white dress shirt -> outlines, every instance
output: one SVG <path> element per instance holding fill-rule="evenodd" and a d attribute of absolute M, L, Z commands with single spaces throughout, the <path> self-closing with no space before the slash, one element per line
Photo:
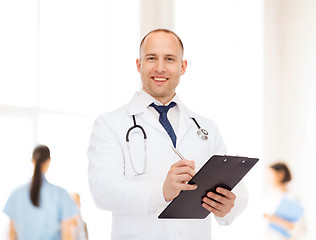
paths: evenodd
<path fill-rule="evenodd" d="M 177 104 L 172 108 L 170 108 L 167 114 L 167 117 L 172 126 L 175 133 L 177 135 L 178 126 L 179 116 L 179 108 L 178 106 L 179 100 L 177 95 L 175 95 L 172 100 L 165 104 L 166 106 L 170 104 L 171 102 L 175 102 Z M 144 91 L 142 90 L 138 92 L 139 97 L 141 98 L 144 103 L 144 105 L 147 105 L 148 110 L 156 117 L 159 122 L 159 114 L 153 107 L 149 106 L 152 103 L 156 104 L 158 106 L 163 106 L 163 104 L 159 101 L 154 98 Z"/>

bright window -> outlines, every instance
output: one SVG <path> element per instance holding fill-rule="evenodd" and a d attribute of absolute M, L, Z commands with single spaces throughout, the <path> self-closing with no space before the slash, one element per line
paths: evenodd
<path fill-rule="evenodd" d="M 77 192 L 81 195 L 82 215 L 88 226 L 90 239 L 110 239 L 111 213 L 102 211 L 95 206 L 88 187 L 87 169 L 88 163 L 86 154 L 93 122 L 96 116 L 129 101 L 134 91 L 139 88 L 139 79 L 136 69 L 135 60 L 137 56 L 139 40 L 139 2 L 126 0 L 109 0 L 105 1 L 91 0 L 51 0 L 32 1 L 14 0 L 15 1 L 0 1 L 0 67 L 0 129 L 1 159 L 0 176 L 2 192 L 0 199 L 1 211 L 12 189 L 32 178 L 33 168 L 30 160 L 34 146 L 39 143 L 48 145 L 51 150 L 52 161 L 47 176 L 48 180 L 65 188 L 70 192 Z M 7 239 L 8 218 L 0 211 L 0 239 Z"/>
<path fill-rule="evenodd" d="M 263 1 L 241 0 L 211 1 L 198 0 L 193 2 L 185 0 L 175 0 L 175 31 L 182 39 L 184 43 L 184 58 L 188 60 L 188 68 L 179 85 L 178 93 L 185 103 L 197 112 L 213 120 L 218 126 L 225 140 L 229 155 L 237 155 L 261 158 L 263 141 L 262 129 L 263 125 Z M 229 231 L 224 227 L 220 227 L 213 221 L 212 231 L 214 239 L 231 239 L 241 234 L 240 229 L 244 229 L 249 223 L 250 218 L 252 222 L 251 229 L 242 232 L 243 239 L 259 239 L 262 224 L 260 208 L 262 189 L 262 163 L 259 163 L 244 179 L 247 185 L 251 197 L 247 210 L 234 224 L 229 227 Z"/>
<path fill-rule="evenodd" d="M 0 64 L 1 68 L 0 73 L 0 104 L 15 105 L 29 107 L 35 105 L 36 99 L 37 61 L 37 1 L 35 0 L 26 1 L 20 0 L 16 0 L 12 1 L 0 1 L 0 30 L 1 34 L 0 41 Z"/>

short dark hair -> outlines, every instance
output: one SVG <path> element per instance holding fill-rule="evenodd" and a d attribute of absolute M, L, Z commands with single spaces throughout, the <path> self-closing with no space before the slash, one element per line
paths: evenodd
<path fill-rule="evenodd" d="M 160 28 L 156 29 L 155 29 L 146 34 L 143 38 L 140 43 L 139 52 L 139 53 L 141 52 L 141 48 L 144 42 L 149 35 L 156 32 L 164 32 L 169 34 L 173 34 L 176 37 L 180 44 L 182 51 L 183 53 L 184 49 L 183 43 L 182 41 L 178 35 L 172 31 L 168 29 Z"/>
<path fill-rule="evenodd" d="M 282 162 L 278 162 L 276 163 L 271 165 L 270 168 L 271 168 L 278 172 L 282 172 L 284 173 L 283 180 L 282 178 L 281 183 L 286 183 L 290 181 L 291 181 L 292 177 L 289 167 L 284 163 Z"/>

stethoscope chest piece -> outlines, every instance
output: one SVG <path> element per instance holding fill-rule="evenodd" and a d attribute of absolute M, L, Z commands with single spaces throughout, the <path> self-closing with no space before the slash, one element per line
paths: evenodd
<path fill-rule="evenodd" d="M 198 129 L 197 134 L 201 139 L 206 141 L 207 139 L 208 141 L 208 131 L 204 129 L 201 129 L 200 125 L 197 123 L 196 119 L 192 117 L 192 119 L 196 125 Z"/>
<path fill-rule="evenodd" d="M 208 140 L 208 132 L 204 129 L 200 129 L 200 127 L 197 133 L 199 137 L 203 140 Z"/>

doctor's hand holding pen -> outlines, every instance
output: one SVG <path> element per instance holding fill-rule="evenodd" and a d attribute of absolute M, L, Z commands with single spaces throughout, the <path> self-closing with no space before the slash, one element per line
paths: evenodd
<path fill-rule="evenodd" d="M 181 160 L 172 165 L 166 177 L 163 187 L 163 194 L 166 201 L 167 202 L 171 201 L 172 200 L 179 195 L 180 191 L 183 190 L 195 190 L 197 187 L 197 185 L 193 185 L 187 184 L 195 174 L 195 165 L 194 161 L 190 161 L 185 159 L 181 159 Z"/>
<path fill-rule="evenodd" d="M 172 165 L 166 177 L 163 187 L 163 194 L 166 201 L 168 202 L 172 200 L 179 195 L 181 190 L 195 190 L 199 186 L 195 185 L 187 184 L 196 173 L 195 170 L 195 162 L 185 159 L 172 145 L 171 147 L 175 152 L 181 159 L 181 160 Z M 223 217 L 227 215 L 231 210 L 234 206 L 234 203 L 236 199 L 236 195 L 232 192 L 223 188 L 219 187 L 215 190 L 218 194 L 212 192 L 208 192 L 206 196 L 203 199 L 202 205 L 204 208 L 218 217 Z"/>

